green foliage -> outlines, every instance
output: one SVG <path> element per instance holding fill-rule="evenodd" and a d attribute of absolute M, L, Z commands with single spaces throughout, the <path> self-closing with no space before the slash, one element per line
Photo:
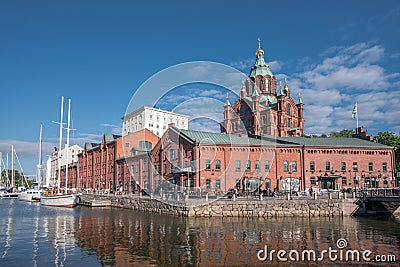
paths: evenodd
<path fill-rule="evenodd" d="M 323 138 L 326 138 L 328 136 L 325 134 L 321 134 L 322 139 Z"/>
<path fill-rule="evenodd" d="M 386 131 L 384 132 L 379 132 L 376 138 L 379 143 L 390 146 L 395 147 L 395 166 L 396 172 L 395 176 L 399 171 L 400 173 L 400 137 L 395 134 L 396 133 Z"/>
<path fill-rule="evenodd" d="M 350 138 L 355 134 L 354 130 L 350 130 L 344 129 L 339 132 L 333 131 L 330 133 L 330 137 L 343 137 Z"/>

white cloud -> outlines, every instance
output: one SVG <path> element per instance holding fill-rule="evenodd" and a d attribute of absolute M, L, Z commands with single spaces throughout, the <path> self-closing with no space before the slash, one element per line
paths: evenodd
<path fill-rule="evenodd" d="M 320 63 L 303 65 L 299 72 L 288 77 L 289 86 L 292 90 L 292 97 L 300 91 L 305 105 L 306 133 L 311 134 L 331 133 L 331 131 L 345 129 L 354 129 L 356 122 L 351 117 L 354 102 L 358 102 L 359 125 L 371 129 L 378 129 L 383 127 L 388 130 L 395 130 L 398 124 L 400 115 L 400 107 L 397 102 L 400 97 L 400 88 L 399 73 L 388 73 L 384 66 L 380 62 L 384 57 L 384 47 L 380 45 L 373 45 L 369 43 L 360 43 L 347 47 L 332 47 L 323 54 L 324 58 Z M 277 75 L 280 79 L 287 76 L 283 74 Z"/>
<path fill-rule="evenodd" d="M 15 140 L 8 139 L 6 140 L 0 140 L 0 150 L 3 154 L 3 161 L 5 158 L 7 152 L 9 155 L 9 162 L 11 159 L 11 145 L 13 145 L 18 157 L 20 158 L 38 158 L 39 154 L 39 142 L 34 142 Z M 56 143 L 46 142 L 42 142 L 42 155 L 50 155 L 54 150 Z"/>
<path fill-rule="evenodd" d="M 119 125 L 104 123 L 102 123 L 99 125 L 107 128 L 110 128 L 110 130 L 106 130 L 105 132 L 110 133 L 117 135 L 121 135 L 122 133 L 122 123 Z"/>

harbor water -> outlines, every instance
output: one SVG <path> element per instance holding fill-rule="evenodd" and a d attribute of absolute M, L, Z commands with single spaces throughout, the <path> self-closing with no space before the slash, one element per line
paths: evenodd
<path fill-rule="evenodd" d="M 0 199 L 0 266 L 400 266 L 400 218 L 395 216 L 385 217 L 312 217 L 252 218 L 187 218 L 138 212 L 126 209 L 77 207 L 73 208 L 62 208 L 42 206 L 38 203 L 21 202 L 16 199 Z M 303 251 L 315 251 L 315 258 L 306 256 Z M 354 258 L 355 252 L 359 253 L 360 258 Z M 370 251 L 367 258 L 363 252 Z"/>

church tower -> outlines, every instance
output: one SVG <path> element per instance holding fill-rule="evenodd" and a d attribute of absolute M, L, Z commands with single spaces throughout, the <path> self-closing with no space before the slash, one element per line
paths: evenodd
<path fill-rule="evenodd" d="M 283 88 L 281 84 L 277 89 L 277 80 L 264 58 L 264 51 L 261 47 L 261 42 L 258 38 L 258 48 L 256 51 L 256 60 L 240 92 L 240 96 L 233 106 L 231 106 L 228 98 L 224 107 L 224 120 L 221 124 L 221 132 L 229 134 L 242 135 L 248 134 L 258 136 L 262 135 L 279 136 L 299 136 L 304 134 L 304 116 L 303 118 L 304 105 L 299 95 L 297 103 L 291 98 L 291 90 L 286 79 Z"/>

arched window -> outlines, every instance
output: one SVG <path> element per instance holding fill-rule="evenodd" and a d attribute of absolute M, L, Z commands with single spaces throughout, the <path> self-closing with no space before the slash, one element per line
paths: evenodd
<path fill-rule="evenodd" d="M 291 115 L 291 108 L 289 103 L 288 102 L 286 106 L 287 112 L 288 113 L 286 114 Z"/>

